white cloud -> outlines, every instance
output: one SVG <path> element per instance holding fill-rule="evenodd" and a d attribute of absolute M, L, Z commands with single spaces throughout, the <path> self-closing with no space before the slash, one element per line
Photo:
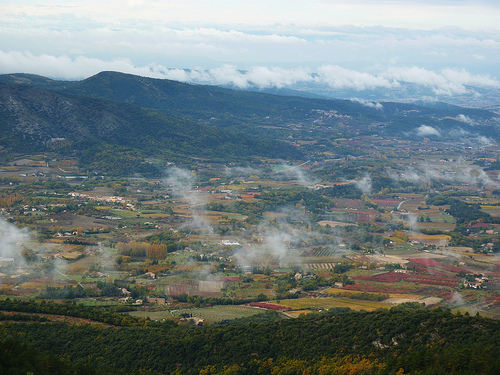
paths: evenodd
<path fill-rule="evenodd" d="M 5 0 L 2 5 L 6 14 L 25 14 L 32 17 L 56 17 L 72 12 L 81 16 L 111 23 L 115 23 L 120 20 L 138 19 L 151 21 L 178 22 L 208 24 L 219 22 L 237 24 L 265 25 L 276 24 L 292 24 L 304 26 L 323 24 L 386 25 L 396 26 L 407 25 L 414 27 L 433 28 L 445 25 L 449 26 L 488 27 L 496 27 L 498 23 L 498 4 L 491 1 L 402 1 L 340 0 L 334 1 L 310 0 L 305 7 L 303 2 L 296 0 L 252 1 L 238 0 L 217 2 L 200 0 L 178 1 L 136 0 L 132 1 L 112 0 L 103 1 L 91 0 L 52 1 L 43 5 L 35 1 L 26 1 Z"/>
<path fill-rule="evenodd" d="M 279 88 L 287 86 L 291 86 L 299 82 L 308 82 L 313 81 L 311 73 L 306 69 L 301 69 L 299 68 L 293 69 L 273 68 L 259 67 L 253 67 L 247 74 L 250 82 L 259 87 L 272 87 L 274 86 Z"/>
<path fill-rule="evenodd" d="M 281 1 L 255 4 L 243 1 L 233 1 L 230 5 L 195 1 L 177 2 L 146 1 L 139 6 L 115 1 L 74 1 L 60 4 L 56 1 L 50 6 L 29 5 L 29 1 L 17 2 L 7 0 L 3 2 L 0 14 L 0 35 L 4 51 L 20 48 L 33 54 L 83 56 L 111 60 L 128 57 L 136 64 L 155 63 L 178 68 L 190 68 L 201 65 L 205 69 L 226 64 L 247 68 L 252 65 L 281 66 L 309 66 L 315 70 L 322 65 L 352 66 L 353 62 L 367 66 L 396 61 L 400 64 L 444 68 L 449 61 L 455 64 L 470 64 L 484 68 L 499 60 L 500 41 L 497 22 L 489 28 L 486 22 L 473 22 L 474 28 L 468 28 L 459 22 L 451 27 L 442 27 L 446 24 L 438 20 L 436 26 L 430 27 L 432 18 L 424 17 L 426 26 L 422 27 L 399 21 L 403 19 L 395 8 L 406 11 L 414 7 L 428 12 L 429 6 L 406 3 L 402 5 L 358 1 L 329 3 L 317 0 L 305 7 L 292 0 L 283 5 Z M 383 22 L 376 22 L 374 16 L 384 8 Z M 367 14 L 363 23 L 356 19 L 358 15 Z M 410 19 L 418 19 L 416 11 Z M 342 19 L 337 22 L 332 14 Z M 488 71 L 497 74 L 491 66 Z M 492 14 L 483 10 L 489 18 Z M 390 22 L 393 16 L 398 22 Z M 267 7 L 273 10 L 266 13 Z M 346 16 L 353 18 L 351 23 Z"/>
<path fill-rule="evenodd" d="M 429 165 L 425 164 L 418 165 L 411 169 L 400 172 L 393 171 L 389 169 L 387 171 L 388 176 L 396 180 L 408 181 L 418 185 L 423 185 L 433 181 L 438 181 L 442 183 L 485 185 L 486 186 L 498 187 L 499 183 L 491 179 L 483 169 L 477 166 L 465 164 L 461 159 L 457 162 L 449 163 L 445 167 L 437 168 L 430 167 Z"/>
<path fill-rule="evenodd" d="M 485 136 L 478 136 L 477 139 L 480 144 L 480 145 L 485 146 L 490 146 L 494 144 L 494 141 L 492 139 Z"/>
<path fill-rule="evenodd" d="M 240 88 L 247 88 L 250 84 L 244 75 L 235 66 L 227 65 L 222 66 L 222 67 L 209 70 L 208 74 L 204 77 L 211 83 L 221 85 L 234 85 Z"/>
<path fill-rule="evenodd" d="M 365 194 L 367 195 L 371 195 L 372 189 L 372 183 L 371 176 L 367 174 L 360 180 L 356 181 L 356 187 L 360 190 Z"/>
<path fill-rule="evenodd" d="M 167 170 L 168 176 L 164 181 L 170 188 L 172 193 L 179 197 L 181 201 L 187 204 L 183 207 L 188 210 L 190 216 L 180 228 L 186 228 L 200 230 L 203 232 L 212 233 L 213 229 L 209 221 L 205 215 L 204 207 L 208 202 L 206 196 L 200 192 L 195 190 L 196 176 L 192 171 L 175 167 L 174 167 Z"/>
<path fill-rule="evenodd" d="M 335 89 L 352 89 L 361 90 L 384 87 L 387 88 L 398 86 L 397 82 L 391 81 L 386 78 L 362 72 L 360 72 L 343 68 L 337 65 L 324 65 L 318 69 L 319 82 L 328 84 L 331 87 Z"/>
<path fill-rule="evenodd" d="M 129 59 L 118 59 L 107 61 L 95 58 L 81 57 L 71 58 L 65 55 L 60 56 L 42 55 L 36 56 L 30 53 L 12 52 L 6 53 L 0 50 L 0 73 L 32 73 L 59 79 L 83 79 L 103 71 L 110 70 L 158 78 L 167 78 L 160 71 L 162 66 L 135 67 Z"/>
<path fill-rule="evenodd" d="M 437 95 L 445 95 L 462 94 L 467 92 L 467 86 L 489 87 L 500 88 L 500 81 L 488 75 L 474 75 L 463 69 L 443 69 L 440 73 L 413 66 L 414 67 L 392 67 L 386 70 L 382 75 L 387 78 L 395 80 L 402 83 L 409 83 L 421 85 L 430 88 Z"/>
<path fill-rule="evenodd" d="M 9 258 L 15 258 L 21 261 L 23 261 L 22 253 L 23 249 L 27 246 L 30 239 L 30 232 L 25 228 L 21 229 L 9 223 L 0 216 L 0 257 Z"/>
<path fill-rule="evenodd" d="M 383 110 L 383 106 L 382 104 L 378 102 L 374 102 L 363 99 L 355 98 L 351 98 L 350 100 L 361 104 L 367 107 L 372 108 L 379 110 Z"/>
<path fill-rule="evenodd" d="M 465 115 L 461 114 L 459 114 L 456 119 L 461 122 L 465 123 L 472 126 L 476 125 L 475 121 L 473 120 L 469 117 Z"/>
<path fill-rule="evenodd" d="M 36 55 L 29 52 L 12 51 L 8 52 L 0 51 L 0 73 L 32 73 L 59 79 L 84 79 L 106 69 L 155 78 L 171 79 L 186 82 L 219 85 L 233 85 L 240 88 L 256 87 L 261 88 L 278 87 L 292 87 L 297 84 L 303 84 L 325 86 L 335 90 L 344 89 L 354 90 L 385 89 L 397 88 L 404 84 L 413 84 L 430 89 L 438 96 L 470 93 L 469 86 L 500 89 L 500 80 L 488 75 L 475 75 L 465 70 L 445 69 L 438 72 L 418 67 L 392 67 L 374 74 L 342 67 L 338 65 L 321 65 L 315 73 L 309 68 L 294 68 L 270 67 L 255 65 L 244 71 L 238 69 L 236 65 L 224 64 L 212 69 L 196 69 L 186 70 L 178 68 L 168 68 L 163 65 L 154 63 L 143 65 L 135 64 L 130 58 L 120 58 L 108 60 L 83 56 L 72 57 L 65 55 L 58 56 L 45 54 Z M 381 109 L 380 103 L 351 99 L 374 108 Z M 461 117 L 456 119 L 464 121 Z"/>
<path fill-rule="evenodd" d="M 417 130 L 417 135 L 424 137 L 427 136 L 440 136 L 440 132 L 435 128 L 427 125 L 421 125 Z"/>

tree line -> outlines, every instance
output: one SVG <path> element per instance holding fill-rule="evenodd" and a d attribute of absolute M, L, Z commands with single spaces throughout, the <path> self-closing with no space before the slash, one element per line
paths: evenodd
<path fill-rule="evenodd" d="M 86 374 L 113 374 L 118 375 L 139 374 L 302 374 L 306 373 L 341 374 L 481 374 L 500 374 L 500 321 L 476 316 L 456 315 L 445 309 L 427 310 L 419 304 L 408 304 L 396 308 L 371 312 L 333 311 L 325 313 L 311 313 L 300 318 L 276 321 L 267 317 L 261 322 L 240 320 L 238 324 L 230 324 L 196 327 L 168 322 L 124 325 L 122 329 L 96 327 L 91 325 L 71 326 L 64 324 L 32 322 L 4 322 L 2 326 L 2 338 L 9 346 L 19 351 L 19 345 L 32 345 L 44 356 L 54 356 L 57 361 L 70 361 L 69 366 L 81 366 L 89 370 Z M 4 304 L 0 308 L 9 308 Z"/>

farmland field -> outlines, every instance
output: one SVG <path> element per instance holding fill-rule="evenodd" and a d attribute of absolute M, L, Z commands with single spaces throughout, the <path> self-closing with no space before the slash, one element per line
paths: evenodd
<path fill-rule="evenodd" d="M 478 314 L 484 317 L 491 318 L 498 318 L 499 315 L 494 312 L 490 311 L 486 311 L 478 309 L 471 307 L 461 307 L 459 308 L 451 310 L 454 312 L 459 312 L 462 314 L 469 313 L 470 315 L 474 315 Z"/>
<path fill-rule="evenodd" d="M 359 310 L 372 311 L 381 308 L 389 308 L 390 306 L 381 302 L 350 300 L 341 298 L 329 297 L 323 298 L 304 298 L 280 301 L 279 304 L 294 309 L 292 310 L 315 309 L 327 309 L 339 307 L 347 307 L 359 312 Z"/>
<path fill-rule="evenodd" d="M 435 222 L 439 219 L 432 218 L 432 222 L 428 223 L 419 223 L 420 228 L 423 229 L 431 229 L 429 230 L 435 229 L 443 231 L 450 231 L 454 229 L 455 227 L 455 220 L 452 218 L 446 217 L 446 219 L 440 219 L 440 222 Z"/>
<path fill-rule="evenodd" d="M 216 306 L 204 308 L 200 308 L 184 309 L 168 311 L 140 311 L 130 312 L 131 315 L 142 318 L 148 317 L 153 320 L 160 320 L 175 317 L 180 317 L 183 313 L 192 315 L 194 317 L 204 319 L 210 323 L 218 322 L 224 320 L 228 320 L 247 317 L 264 312 L 264 310 L 246 306 Z"/>
<path fill-rule="evenodd" d="M 272 296 L 274 294 L 274 290 L 269 288 L 266 288 L 266 283 L 258 282 L 256 282 L 252 284 L 247 288 L 241 288 L 237 291 L 237 295 L 241 296 L 241 298 L 252 298 L 257 296 L 261 294 L 264 294 L 268 296 Z"/>
<path fill-rule="evenodd" d="M 500 206 L 482 206 L 482 210 L 487 213 L 491 215 L 496 217 L 500 216 Z"/>
<path fill-rule="evenodd" d="M 331 288 L 325 291 L 326 293 L 335 295 L 336 294 L 348 295 L 362 293 L 365 293 L 361 291 L 349 290 L 335 288 Z M 414 294 L 391 293 L 390 293 L 388 293 L 390 298 L 399 298 L 414 299 L 418 299 L 422 298 L 422 295 Z"/>

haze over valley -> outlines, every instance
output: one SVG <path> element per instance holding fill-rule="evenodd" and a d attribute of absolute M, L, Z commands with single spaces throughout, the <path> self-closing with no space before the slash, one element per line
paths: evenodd
<path fill-rule="evenodd" d="M 208 2 L 108 1 L 5 2 L 0 13 L 0 333 L 0 374 L 116 374 L 497 374 L 500 370 L 500 116 L 498 67 L 498 3 L 491 1 L 312 1 L 305 6 L 299 2 Z"/>

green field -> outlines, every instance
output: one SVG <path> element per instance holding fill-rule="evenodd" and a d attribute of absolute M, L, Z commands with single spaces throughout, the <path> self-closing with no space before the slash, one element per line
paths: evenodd
<path fill-rule="evenodd" d="M 105 299 L 101 300 L 93 299 L 83 299 L 78 302 L 78 303 L 85 306 L 97 306 L 101 307 L 114 306 L 118 306 L 122 304 L 119 301 L 111 299 Z"/>
<path fill-rule="evenodd" d="M 273 296 L 274 294 L 274 290 L 265 287 L 266 283 L 258 282 L 252 284 L 247 288 L 241 288 L 237 290 L 237 295 L 241 297 L 242 298 L 250 298 L 255 297 L 261 294 L 264 294 L 268 296 Z"/>
<path fill-rule="evenodd" d="M 224 320 L 232 320 L 232 319 L 249 317 L 256 314 L 264 312 L 262 310 L 246 306 L 231 306 L 216 306 L 204 308 L 200 308 L 184 309 L 168 311 L 136 311 L 129 313 L 135 317 L 144 318 L 148 317 L 153 320 L 161 320 L 175 317 L 179 317 L 184 313 L 203 319 L 204 319 L 210 323 L 218 322 Z"/>

